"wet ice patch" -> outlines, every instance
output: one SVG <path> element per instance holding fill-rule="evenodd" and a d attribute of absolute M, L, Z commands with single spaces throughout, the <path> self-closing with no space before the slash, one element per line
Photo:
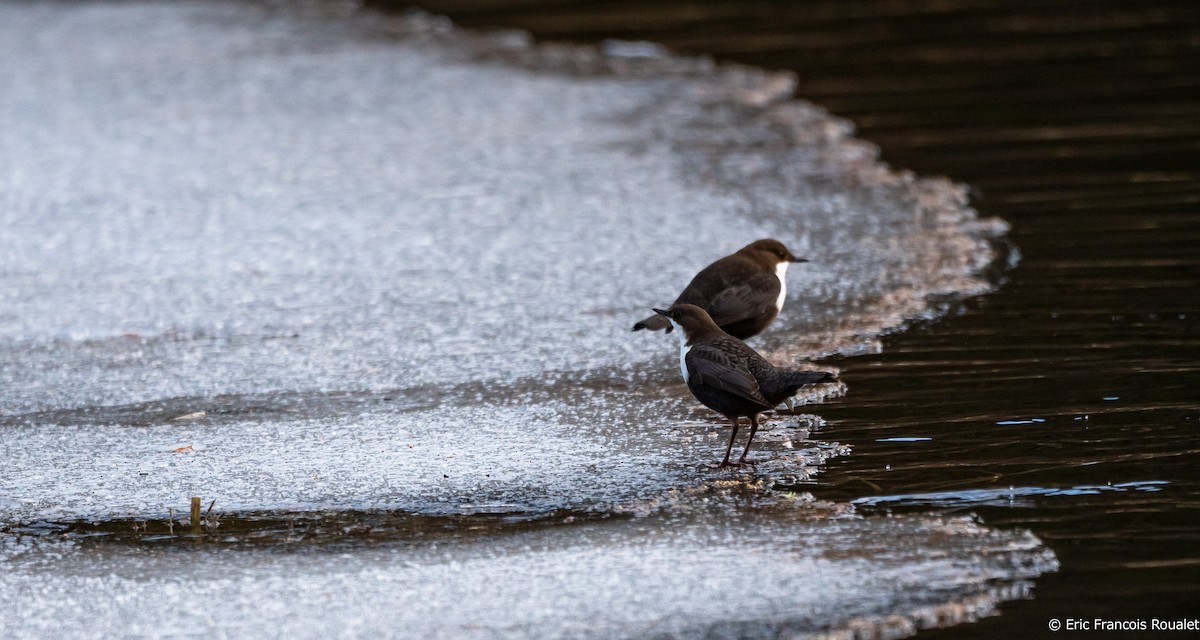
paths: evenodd
<path fill-rule="evenodd" d="M 812 520 L 799 514 L 702 516 L 688 522 L 657 518 L 556 527 L 476 540 L 374 546 L 349 554 L 334 549 L 287 552 L 268 549 L 163 548 L 38 541 L 0 548 L 0 608 L 7 612 L 0 625 L 6 637 L 36 637 L 52 628 L 58 637 L 159 634 L 169 630 L 208 630 L 219 635 L 293 638 L 405 634 L 425 638 L 622 638 L 669 637 L 746 638 L 868 636 L 903 637 L 921 628 L 967 621 L 992 613 L 998 600 L 1028 594 L 1029 580 L 1056 567 L 1056 560 L 1028 533 L 990 531 L 963 519 L 890 518 L 865 521 L 854 518 Z"/>
<path fill-rule="evenodd" d="M 1137 481 L 1102 485 L 1086 485 L 1067 487 L 1016 487 L 907 494 L 901 494 L 864 497 L 854 500 L 854 504 L 875 507 L 902 506 L 926 506 L 943 507 L 972 506 L 1028 506 L 1033 498 L 1044 497 L 1095 495 L 1111 492 L 1121 493 L 1134 491 L 1149 492 L 1161 491 L 1163 485 L 1170 484 L 1165 481 Z"/>

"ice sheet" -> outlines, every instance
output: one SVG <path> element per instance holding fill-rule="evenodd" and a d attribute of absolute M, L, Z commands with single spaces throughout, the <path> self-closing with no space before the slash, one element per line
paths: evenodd
<path fill-rule="evenodd" d="M 698 268 L 760 237 L 775 236 L 812 262 L 791 270 L 785 314 L 755 345 L 775 361 L 876 349 L 879 333 L 934 312 L 928 296 L 978 293 L 1002 222 L 977 219 L 959 185 L 890 171 L 842 120 L 789 97 L 790 76 L 668 56 L 648 45 L 535 46 L 519 34 L 469 34 L 429 16 L 386 17 L 339 3 L 0 2 L 0 413 L 0 635 L 78 637 L 139 635 L 515 637 L 763 637 L 866 631 L 896 635 L 989 613 L 998 599 L 1025 596 L 1030 578 L 1055 567 L 1053 557 L 1028 533 L 991 530 L 969 521 L 846 517 L 848 506 L 778 505 L 771 484 L 805 479 L 846 448 L 822 436 L 820 417 L 772 417 L 756 443 L 758 469 L 713 473 L 729 433 L 677 380 L 673 337 L 628 331 L 651 307 L 669 302 Z M 584 521 L 477 537 L 335 546 L 274 540 L 246 548 L 220 532 L 156 542 L 56 534 L 65 523 L 161 522 L 195 495 L 215 501 L 218 520 L 250 512 L 314 518 L 388 510 L 434 518 L 456 533 L 473 529 L 455 514 L 578 514 Z M 813 403 L 844 389 L 829 385 L 806 396 Z M 733 486 L 749 498 L 711 501 Z"/>

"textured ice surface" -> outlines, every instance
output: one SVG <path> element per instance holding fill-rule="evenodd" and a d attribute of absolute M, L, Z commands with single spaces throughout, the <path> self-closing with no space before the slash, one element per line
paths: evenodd
<path fill-rule="evenodd" d="M 0 480 L 0 517 L 25 520 L 51 508 L 57 516 L 102 517 L 176 505 L 194 491 L 236 508 L 390 507 L 438 511 L 472 493 L 533 508 L 597 508 L 693 481 L 724 440 L 710 428 L 699 446 L 678 421 L 706 417 L 673 374 L 672 339 L 628 330 L 650 305 L 669 300 L 697 268 L 759 236 L 778 236 L 814 262 L 791 270 L 787 316 L 759 344 L 776 359 L 858 348 L 881 330 L 927 311 L 925 295 L 984 288 L 976 271 L 993 257 L 985 238 L 999 223 L 977 221 L 955 185 L 888 172 L 836 119 L 786 99 L 789 77 L 669 58 L 643 60 L 446 31 L 436 20 L 338 14 L 338 5 L 315 5 L 313 13 L 242 3 L 0 3 L 0 49 L 7 88 L 0 96 L 0 251 L 0 454 L 11 473 Z M 291 394 L 294 403 L 260 408 L 271 394 Z M 338 393 L 362 393 L 363 401 L 335 404 Z M 480 469 L 495 469 L 500 480 L 479 480 Z M 225 419 L 210 405 L 225 397 Z"/>
<path fill-rule="evenodd" d="M 711 472 L 728 436 L 677 380 L 673 337 L 628 331 L 650 308 L 670 301 L 698 268 L 762 236 L 776 236 L 813 262 L 790 269 L 787 310 L 757 346 L 775 360 L 873 349 L 879 333 L 930 312 L 929 295 L 978 293 L 1000 222 L 976 219 L 958 185 L 889 171 L 844 123 L 788 96 L 790 77 L 663 56 L 654 47 L 613 44 L 604 49 L 531 45 L 522 36 L 466 34 L 428 17 L 387 18 L 338 3 L 102 2 L 0 2 L 0 501 L 0 635 L 397 635 L 452 637 L 774 636 L 863 628 L 897 634 L 990 612 L 996 598 L 1022 595 L 1026 579 L 1053 567 L 1053 559 L 1027 534 L 917 518 L 821 519 L 833 510 L 759 511 L 764 486 L 807 476 L 846 448 L 808 438 L 819 419 L 773 418 L 754 444 L 762 465 L 743 474 Z M 217 502 L 217 514 L 389 510 L 430 515 L 498 513 L 639 517 L 503 533 L 472 541 L 411 542 L 341 547 L 147 545 L 14 534 L 65 521 L 162 520 L 196 494 Z M 759 493 L 749 504 L 696 509 L 730 483 Z M 841 390 L 812 390 L 809 401 Z"/>
<path fill-rule="evenodd" d="M 993 257 L 983 238 L 999 223 L 977 221 L 957 186 L 886 172 L 866 145 L 845 140 L 845 125 L 804 104 L 782 101 L 788 77 L 662 62 L 663 71 L 571 77 L 498 61 L 500 43 L 432 34 L 380 17 L 310 19 L 258 6 L 204 3 L 0 3 L 0 58 L 4 59 L 0 141 L 0 413 L 275 390 L 390 389 L 615 368 L 616 375 L 658 364 L 670 351 L 661 336 L 627 332 L 651 305 L 667 303 L 698 268 L 760 236 L 776 236 L 813 261 L 790 272 L 789 304 L 779 330 L 765 344 L 809 354 L 862 347 L 880 330 L 924 312 L 926 294 L 976 291 L 986 286 L 974 274 Z"/>
<path fill-rule="evenodd" d="M 964 621 L 988 614 L 997 600 L 1023 594 L 1029 579 L 1055 566 L 1054 558 L 1030 534 L 990 531 L 966 521 L 902 518 L 812 520 L 784 515 L 700 516 L 681 523 L 666 517 L 562 526 L 504 536 L 437 544 L 385 545 L 355 550 L 166 548 L 37 542 L 0 549 L 5 568 L 0 574 L 0 631 L 8 639 L 60 634 L 63 629 L 87 629 L 89 636 L 165 636 L 202 634 L 215 637 L 630 638 L 901 637 L 920 627 Z"/>
<path fill-rule="evenodd" d="M 592 512 L 642 513 L 655 510 L 655 500 L 670 491 L 734 477 L 711 471 L 728 439 L 728 429 L 705 419 L 702 410 L 671 399 L 643 397 L 632 407 L 612 410 L 631 400 L 627 394 L 580 394 L 558 401 L 522 395 L 507 403 L 484 402 L 434 410 L 372 411 L 326 418 L 239 420 L 216 424 L 187 420 L 145 427 L 16 425 L 0 428 L 0 452 L 6 463 L 0 480 L 0 522 L 124 518 L 164 519 L 168 507 L 185 514 L 193 494 L 216 500 L 221 512 L 239 511 L 349 509 L 395 509 L 424 514 L 452 514 L 483 507 L 511 512 L 545 513 L 558 509 Z M 772 421 L 756 437 L 751 457 L 764 460 L 756 473 L 772 479 L 806 479 L 821 462 L 845 448 L 808 440 L 809 429 L 791 417 Z M 695 418 L 691 421 L 669 420 L 653 412 Z"/>

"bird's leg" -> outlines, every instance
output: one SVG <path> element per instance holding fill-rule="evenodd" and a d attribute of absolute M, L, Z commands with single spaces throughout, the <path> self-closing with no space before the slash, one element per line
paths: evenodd
<path fill-rule="evenodd" d="M 732 448 L 739 426 L 739 419 L 736 415 L 731 418 L 732 422 L 732 430 L 730 438 L 723 461 L 716 468 L 724 468 L 730 466 L 735 466 L 729 460 Z"/>
<path fill-rule="evenodd" d="M 743 452 L 738 461 L 738 464 L 757 464 L 757 461 L 749 460 L 746 457 L 750 449 L 751 443 L 758 428 L 757 414 L 753 414 L 749 417 L 751 424 L 751 428 L 749 436 Z"/>

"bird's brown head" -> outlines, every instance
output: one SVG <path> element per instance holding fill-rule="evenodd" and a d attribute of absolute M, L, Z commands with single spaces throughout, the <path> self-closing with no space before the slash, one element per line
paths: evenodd
<path fill-rule="evenodd" d="M 774 268 L 776 264 L 787 262 L 808 262 L 803 258 L 798 258 L 780 241 L 773 239 L 759 239 L 738 251 L 747 255 L 758 262 L 770 268 Z"/>
<path fill-rule="evenodd" d="M 699 306 L 688 304 L 677 304 L 665 310 L 654 308 L 654 312 L 666 318 L 674 328 L 679 329 L 689 342 L 696 338 L 715 332 L 720 333 L 720 329 L 705 310 Z"/>

